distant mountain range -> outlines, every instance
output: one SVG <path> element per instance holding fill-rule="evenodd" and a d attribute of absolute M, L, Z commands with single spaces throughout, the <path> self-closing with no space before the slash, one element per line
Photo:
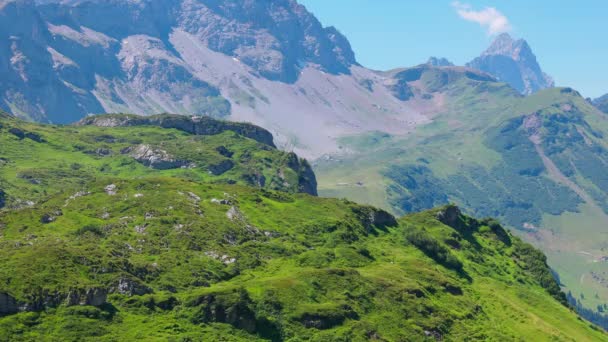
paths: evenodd
<path fill-rule="evenodd" d="M 490 47 L 479 57 L 467 64 L 467 66 L 484 71 L 496 76 L 499 80 L 508 83 L 513 87 L 523 94 L 529 95 L 539 90 L 555 86 L 553 79 L 542 71 L 533 52 L 527 42 L 523 39 L 517 40 L 513 40 L 509 34 L 503 33 L 497 37 Z"/>

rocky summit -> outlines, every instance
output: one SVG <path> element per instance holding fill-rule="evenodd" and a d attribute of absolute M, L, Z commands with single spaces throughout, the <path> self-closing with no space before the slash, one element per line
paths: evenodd
<path fill-rule="evenodd" d="M 531 48 L 524 39 L 515 40 L 507 33 L 503 33 L 497 37 L 488 49 L 479 57 L 467 64 L 467 66 L 487 72 L 495 76 L 500 80 L 509 84 L 523 94 L 529 95 L 542 89 L 554 87 L 554 83 L 553 79 L 542 71 Z"/>
<path fill-rule="evenodd" d="M 71 122 L 88 113 L 99 113 L 124 108 L 155 113 L 159 107 L 172 112 L 185 112 L 223 116 L 230 114 L 230 104 L 220 94 L 216 85 L 209 84 L 201 74 L 208 61 L 201 48 L 229 57 L 250 68 L 257 77 L 291 83 L 297 80 L 303 67 L 313 64 L 323 71 L 332 74 L 350 73 L 349 68 L 357 63 L 348 41 L 335 28 L 322 26 L 319 21 L 294 0 L 268 1 L 233 0 L 220 2 L 208 0 L 158 1 L 145 0 L 129 1 L 42 1 L 8 0 L 2 2 L 0 9 L 0 70 L 5 79 L 0 85 L 1 106 L 15 114 L 42 121 Z M 184 52 L 185 46 L 194 43 L 194 50 Z"/>

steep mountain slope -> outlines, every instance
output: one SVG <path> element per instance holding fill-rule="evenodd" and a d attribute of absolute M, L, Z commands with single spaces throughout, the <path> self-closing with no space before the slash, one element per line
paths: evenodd
<path fill-rule="evenodd" d="M 593 99 L 593 103 L 597 108 L 605 113 L 608 113 L 608 94 L 605 95 L 600 97 L 594 100 Z"/>
<path fill-rule="evenodd" d="M 219 1 L 203 0 L 158 1 L 38 1 L 6 1 L 0 12 L 3 17 L 0 35 L 7 44 L 0 52 L 0 71 L 7 77 L 0 80 L 0 107 L 20 117 L 57 123 L 74 122 L 89 113 L 105 112 L 203 114 L 255 123 L 272 131 L 279 145 L 310 158 L 341 151 L 335 137 L 377 130 L 403 135 L 427 119 L 417 113 L 417 107 L 394 98 L 384 85 L 388 80 L 374 72 L 359 66 L 347 40 L 332 27 L 323 28 L 316 18 L 294 0 L 252 1 L 242 0 Z"/>
<path fill-rule="evenodd" d="M 506 85 L 494 81 L 488 76 L 467 74 L 466 69 L 423 66 L 394 72 L 401 94 L 415 94 L 414 102 L 421 98 L 441 99 L 442 106 L 431 118 L 433 122 L 406 136 L 393 135 L 382 132 L 346 137 L 340 140 L 345 149 L 353 151 L 352 155 L 337 155 L 315 162 L 321 195 L 348 198 L 390 209 L 396 213 L 413 212 L 452 202 L 456 203 L 471 215 L 497 217 L 548 253 L 550 265 L 560 273 L 562 283 L 588 306 L 594 308 L 608 301 L 607 273 L 604 228 L 608 223 L 607 194 L 605 170 L 608 166 L 607 150 L 608 117 L 594 108 L 574 90 L 567 88 L 547 89 L 525 98 Z"/>
<path fill-rule="evenodd" d="M 608 271 L 603 263 L 606 189 L 602 171 L 605 166 L 605 118 L 568 89 L 548 89 L 525 99 L 521 95 L 553 84 L 541 71 L 527 43 L 504 36 L 478 61 L 505 71 L 494 76 L 472 68 L 451 66 L 439 59 L 417 67 L 378 72 L 358 65 L 347 40 L 333 28 L 325 28 L 295 0 L 252 1 L 248 0 L 108 1 L 53 1 L 3 0 L 0 9 L 0 107 L 20 117 L 38 121 L 60 123 L 77 121 L 89 113 L 120 112 L 151 114 L 168 112 L 210 116 L 256 123 L 274 134 L 277 146 L 315 160 L 320 173 L 322 194 L 349 198 L 377 205 L 399 214 L 456 201 L 470 214 L 497 216 L 548 251 L 551 263 L 561 274 L 563 283 L 591 307 L 608 302 Z M 72 189 L 92 180 L 86 176 L 97 171 L 116 175 L 156 175 L 149 165 L 180 166 L 162 173 L 197 180 L 209 180 L 315 193 L 311 169 L 292 154 L 279 164 L 265 164 L 278 151 L 251 141 L 234 147 L 238 159 L 245 161 L 256 145 L 262 150 L 244 170 L 236 167 L 214 177 L 230 164 L 220 137 L 192 137 L 195 127 L 170 132 L 154 126 L 166 121 L 154 118 L 149 121 L 130 117 L 82 121 L 98 125 L 142 124 L 134 138 L 125 127 L 117 140 L 103 138 L 105 127 L 58 128 L 62 135 L 51 146 L 38 143 L 24 135 L 39 128 L 19 122 L 20 133 L 0 137 L 11 149 L 9 158 L 21 165 L 7 171 L 6 185 L 0 183 L 0 206 L 19 207 L 37 203 L 65 187 Z M 40 157 L 40 165 L 14 143 L 21 136 Z M 216 150 L 195 151 L 198 140 L 213 141 Z M 44 139 L 54 128 L 40 128 Z M 83 140 L 79 145 L 66 144 L 70 139 Z M 85 140 L 77 131 L 95 136 Z M 48 192 L 43 192 L 36 182 L 43 182 Z M 520 90 L 498 81 L 497 77 Z M 264 172 L 255 171 L 264 164 Z"/>
<path fill-rule="evenodd" d="M 316 179 L 308 163 L 292 153 L 279 152 L 272 144 L 272 135 L 261 128 L 246 124 L 238 124 L 214 120 L 209 118 L 193 119 L 186 117 L 165 115 L 147 118 L 143 120 L 139 117 L 123 115 L 100 116 L 81 122 L 79 127 L 57 126 L 44 126 L 25 122 L 6 116 L 0 121 L 0 143 L 2 150 L 0 157 L 0 188 L 3 194 L 2 207 L 15 208 L 29 206 L 44 200 L 54 193 L 70 191 L 75 193 L 81 191 L 81 186 L 96 179 L 96 175 L 142 177 L 162 175 L 207 182 L 249 185 L 269 189 L 304 192 L 316 195 Z"/>
<path fill-rule="evenodd" d="M 67 163 L 77 156 L 92 178 L 84 181 L 80 174 L 64 173 L 63 184 L 79 184 L 58 190 L 42 182 L 37 191 L 49 194 L 35 205 L 0 212 L 0 329 L 0 341 L 66 341 L 167 340 L 283 340 L 306 339 L 322 341 L 407 340 L 533 340 L 595 341 L 608 340 L 606 334 L 584 322 L 564 305 L 565 300 L 541 253 L 504 230 L 495 220 L 476 220 L 461 214 L 455 205 L 396 219 L 387 212 L 344 200 L 326 199 L 295 193 L 296 188 L 283 187 L 287 192 L 218 182 L 218 177 L 191 177 L 152 168 L 145 172 L 126 157 L 104 168 L 87 168 L 106 157 L 88 157 L 77 149 L 53 149 L 56 142 L 68 138 L 87 149 L 105 145 L 111 152 L 130 144 L 129 137 L 165 147 L 168 153 L 199 150 L 197 164 L 213 159 L 205 151 L 217 151 L 217 137 L 226 149 L 234 151 L 235 170 L 248 170 L 257 159 L 260 174 L 281 166 L 286 155 L 229 130 L 200 138 L 172 128 L 160 128 L 188 118 L 166 117 L 148 119 L 147 126 L 111 127 L 82 126 L 63 127 L 28 124 L 6 116 L 1 117 L 3 144 L 26 155 L 21 158 L 15 153 L 1 167 L 3 184 L 14 182 L 13 174 L 35 160 L 48 162 L 50 151 Z M 95 124 L 133 124 L 134 117 L 112 116 L 97 118 Z M 214 128 L 220 123 L 209 120 L 204 126 Z M 18 128 L 25 134 L 22 140 L 16 134 Z M 243 158 L 244 153 L 262 153 Z"/>
<path fill-rule="evenodd" d="M 517 40 L 513 40 L 509 34 L 503 33 L 497 37 L 490 47 L 479 57 L 467 64 L 467 66 L 484 71 L 496 76 L 500 80 L 509 84 L 523 94 L 529 95 L 542 89 L 554 87 L 554 83 L 553 79 L 542 71 L 533 52 L 527 42 L 523 39 Z"/>

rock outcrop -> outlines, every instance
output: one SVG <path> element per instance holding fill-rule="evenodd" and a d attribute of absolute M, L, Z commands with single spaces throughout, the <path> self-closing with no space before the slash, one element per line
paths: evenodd
<path fill-rule="evenodd" d="M 479 57 L 467 64 L 470 67 L 487 72 L 495 76 L 500 80 L 509 84 L 523 94 L 528 95 L 542 89 L 553 87 L 554 83 L 553 79 L 542 71 L 532 50 L 526 41 L 522 39 L 518 40 L 513 40 L 509 34 L 505 33 L 497 37 L 490 47 Z"/>
<path fill-rule="evenodd" d="M 90 288 L 88 289 L 79 289 L 73 290 L 68 293 L 42 294 L 28 301 L 19 301 L 12 296 L 6 293 L 0 293 L 0 316 L 15 314 L 21 312 L 30 312 L 41 311 L 50 308 L 54 308 L 61 305 L 72 306 L 101 306 L 107 303 L 108 290 L 101 288 Z"/>
<path fill-rule="evenodd" d="M 299 192 L 306 193 L 314 196 L 318 196 L 317 187 L 317 183 L 316 176 L 311 166 L 307 160 L 298 158 L 298 156 L 294 153 L 289 153 L 287 165 L 294 171 L 299 174 L 298 185 Z"/>
<path fill-rule="evenodd" d="M 123 153 L 128 154 L 136 160 L 146 166 L 154 169 L 163 170 L 182 168 L 190 168 L 194 166 L 194 164 L 185 160 L 178 160 L 176 159 L 165 151 L 161 149 L 152 147 L 152 146 L 143 144 L 145 145 L 140 145 L 124 150 Z"/>
<path fill-rule="evenodd" d="M 113 289 L 113 292 L 129 296 L 140 296 L 154 292 L 150 288 L 140 283 L 141 282 L 128 277 L 121 277 L 118 282 L 115 289 Z"/>
<path fill-rule="evenodd" d="M 447 59 L 445 58 L 440 58 L 436 57 L 432 56 L 434 57 L 430 57 L 426 64 L 437 67 L 439 67 L 454 66 L 454 64 Z"/>

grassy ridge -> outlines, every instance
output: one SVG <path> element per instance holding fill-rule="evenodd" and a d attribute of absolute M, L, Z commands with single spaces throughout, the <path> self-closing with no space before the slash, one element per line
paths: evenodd
<path fill-rule="evenodd" d="M 214 135 L 193 135 L 183 131 L 150 126 L 121 127 L 69 126 L 47 126 L 25 122 L 7 117 L 0 122 L 0 144 L 2 151 L 0 162 L 0 187 L 5 193 L 7 207 L 22 207 L 32 202 L 36 203 L 57 192 L 71 191 L 76 193 L 84 184 L 103 176 L 126 177 L 143 177 L 164 175 L 205 182 L 240 184 L 287 191 L 299 191 L 316 192 L 316 182 L 308 164 L 293 154 L 284 153 L 269 145 L 249 139 L 230 130 Z M 156 151 L 156 155 L 148 156 L 148 160 L 138 160 L 134 154 L 143 146 Z M 147 163 L 154 158 L 159 158 L 162 154 L 174 163 L 155 168 Z"/>
<path fill-rule="evenodd" d="M 371 338 L 388 340 L 429 339 L 463 340 L 468 339 L 602 340 L 607 336 L 580 320 L 565 306 L 541 254 L 505 231 L 492 220 L 478 221 L 461 215 L 455 207 L 447 207 L 406 217 L 398 221 L 381 211 L 349 202 L 225 185 L 211 185 L 165 177 L 138 180 L 106 179 L 87 185 L 87 195 L 71 199 L 69 195 L 57 196 L 43 204 L 3 215 L 0 245 L 0 293 L 10 294 L 18 302 L 41 307 L 34 312 L 13 314 L 0 319 L 0 338 L 8 340 L 78 340 L 86 337 L 95 340 L 125 340 L 210 339 L 232 336 L 232 340 L 268 339 L 273 340 L 365 340 Z M 96 306 L 66 305 L 66 297 L 74 293 L 88 293 L 92 288 L 107 291 L 106 300 Z M 48 224 L 44 217 L 61 209 L 61 215 Z M 116 184 L 116 195 L 107 194 L 107 184 Z"/>
<path fill-rule="evenodd" d="M 565 298 L 550 273 L 544 255 L 504 230 L 496 221 L 470 219 L 453 205 L 396 219 L 385 211 L 343 200 L 325 199 L 299 193 L 310 179 L 306 162 L 229 130 L 215 135 L 196 136 L 178 130 L 155 127 L 79 127 L 41 126 L 3 117 L 0 137 L 3 149 L 0 182 L 6 204 L 0 217 L 0 341 L 89 341 L 310 340 L 318 341 L 489 340 L 587 341 L 608 340 L 605 334 L 578 318 L 564 303 Z M 186 168 L 157 168 L 132 153 L 134 147 L 149 144 L 153 157 L 186 162 Z M 211 167 L 231 159 L 232 167 L 216 175 Z"/>

